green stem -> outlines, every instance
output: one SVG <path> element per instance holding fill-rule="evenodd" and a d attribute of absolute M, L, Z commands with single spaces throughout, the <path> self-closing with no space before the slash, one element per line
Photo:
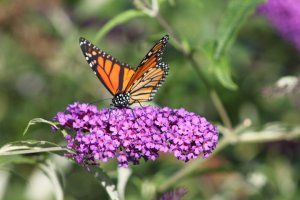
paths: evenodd
<path fill-rule="evenodd" d="M 266 131 L 258 132 L 251 132 L 243 133 L 243 134 L 236 137 L 231 138 L 230 142 L 234 144 L 235 143 L 261 143 L 277 141 L 284 140 L 292 140 L 298 138 L 300 138 L 300 129 L 298 128 L 299 129 L 295 129 L 295 131 L 283 132 Z"/>
<path fill-rule="evenodd" d="M 211 98 L 216 109 L 220 116 L 220 117 L 226 128 L 231 129 L 232 129 L 232 124 L 230 119 L 222 102 L 219 96 L 215 90 L 213 89 L 211 89 L 210 92 L 210 98 Z"/>
<path fill-rule="evenodd" d="M 174 43 L 173 43 L 176 49 L 177 48 L 182 53 L 186 56 L 190 56 L 190 53 L 188 49 L 184 48 L 184 46 L 180 40 L 177 36 L 174 30 L 173 29 L 159 13 L 157 13 L 157 15 L 155 17 L 159 23 L 166 31 L 171 37 Z"/>

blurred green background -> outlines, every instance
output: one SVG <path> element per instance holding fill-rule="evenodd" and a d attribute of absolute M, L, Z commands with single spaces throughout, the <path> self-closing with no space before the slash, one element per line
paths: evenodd
<path fill-rule="evenodd" d="M 48 125 L 36 125 L 23 137 L 22 132 L 30 119 L 40 117 L 50 120 L 58 112 L 64 110 L 67 105 L 75 101 L 84 102 L 91 102 L 111 97 L 89 68 L 79 46 L 79 37 L 83 36 L 114 57 L 133 66 L 137 65 L 156 41 L 166 34 L 170 34 L 170 42 L 165 51 L 163 58 L 170 66 L 170 74 L 153 101 L 156 105 L 177 108 L 182 107 L 205 117 L 214 124 L 222 124 L 220 117 L 209 95 L 209 90 L 198 76 L 188 57 L 180 51 L 170 33 L 161 26 L 157 19 L 146 16 L 140 16 L 113 27 L 101 40 L 96 36 L 105 24 L 118 15 L 130 9 L 135 9 L 138 1 L 76 0 L 64 0 L 41 1 L 37 0 L 1 0 L 0 5 L 0 146 L 9 142 L 28 139 L 43 140 L 64 144 L 64 140 L 60 134 L 53 134 Z M 231 89 L 221 84 L 215 76 L 211 75 L 212 66 L 209 54 L 217 39 L 222 21 L 230 1 L 215 0 L 207 1 L 191 0 L 187 1 L 165 0 L 159 2 L 159 13 L 168 23 L 175 35 L 182 40 L 188 50 L 193 53 L 194 58 L 222 101 L 234 128 L 245 123 L 245 119 L 250 120 L 252 129 L 257 130 L 272 122 L 296 125 L 300 122 L 299 99 L 289 94 L 279 95 L 274 85 L 283 76 L 299 76 L 300 54 L 293 45 L 282 38 L 265 18 L 253 11 L 241 26 L 226 54 L 226 61 L 230 67 L 230 74 L 238 89 Z M 171 187 L 186 187 L 189 192 L 184 199 L 297 199 L 300 195 L 300 161 L 299 157 L 300 149 L 299 140 L 262 143 L 238 144 L 228 146 L 202 165 L 190 175 L 183 178 Z M 176 160 L 171 156 L 162 155 L 158 160 L 131 167 L 134 171 L 126 190 L 127 199 L 145 199 L 151 193 L 152 183 L 157 187 L 178 170 L 185 168 L 186 164 Z M 19 199 L 45 199 L 45 197 L 34 197 L 36 191 L 46 190 L 52 187 L 37 174 L 37 186 L 32 183 L 37 172 L 34 164 L 14 164 L 0 165 L 2 180 L 0 199 L 10 200 Z M 65 200 L 82 199 L 88 200 L 108 198 L 105 192 L 85 170 L 69 161 L 50 154 L 62 176 Z M 103 168 L 115 176 L 116 162 L 103 163 Z M 109 107 L 110 101 L 97 102 L 98 108 Z"/>

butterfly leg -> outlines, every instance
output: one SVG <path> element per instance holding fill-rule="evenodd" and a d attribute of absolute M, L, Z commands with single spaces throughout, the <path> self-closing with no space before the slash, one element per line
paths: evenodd
<path fill-rule="evenodd" d="M 116 108 L 112 107 L 107 110 L 109 110 L 108 115 L 108 121 L 110 121 L 111 112 Z"/>
<path fill-rule="evenodd" d="M 136 113 L 134 113 L 132 108 L 130 108 L 132 113 L 132 115 L 135 119 L 136 121 L 137 118 L 135 114 Z"/>
<path fill-rule="evenodd" d="M 139 104 L 142 108 L 143 106 L 140 101 L 136 100 Z"/>

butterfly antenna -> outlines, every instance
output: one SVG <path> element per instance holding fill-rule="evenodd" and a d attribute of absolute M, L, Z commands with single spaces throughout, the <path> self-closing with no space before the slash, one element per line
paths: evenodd
<path fill-rule="evenodd" d="M 98 100 L 91 102 L 88 103 L 92 104 L 99 103 L 100 102 L 108 100 L 111 100 L 113 98 L 108 98 L 104 99 Z"/>
<path fill-rule="evenodd" d="M 133 110 L 133 108 L 129 107 L 127 107 L 131 110 L 132 114 L 132 115 L 135 119 L 136 121 L 137 118 Z"/>

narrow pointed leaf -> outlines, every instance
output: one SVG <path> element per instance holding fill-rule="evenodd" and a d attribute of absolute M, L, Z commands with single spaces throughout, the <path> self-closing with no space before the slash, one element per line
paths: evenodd
<path fill-rule="evenodd" d="M 126 11 L 121 13 L 113 18 L 109 21 L 100 29 L 96 35 L 96 41 L 100 41 L 110 30 L 119 25 L 127 22 L 128 21 L 137 17 L 146 16 L 142 11 L 134 10 L 128 10 Z"/>
<path fill-rule="evenodd" d="M 45 123 L 50 125 L 58 129 L 59 128 L 55 125 L 56 124 L 52 122 L 44 119 L 42 118 L 35 118 L 31 120 L 30 120 L 23 133 L 24 136 L 27 132 L 30 126 L 35 125 L 37 123 Z"/>
<path fill-rule="evenodd" d="M 55 165 L 49 160 L 46 161 L 48 162 L 39 165 L 40 168 L 45 174 L 49 179 L 51 181 L 53 188 L 54 195 L 56 200 L 63 200 L 63 191 L 61 182 L 60 182 L 58 177 L 56 171 Z"/>
<path fill-rule="evenodd" d="M 18 155 L 25 154 L 39 153 L 46 152 L 54 152 L 65 151 L 68 149 L 63 148 L 58 145 L 57 144 L 46 141 L 38 141 L 32 140 L 29 140 L 25 141 L 20 141 L 9 143 L 0 148 L 0 156 Z"/>

